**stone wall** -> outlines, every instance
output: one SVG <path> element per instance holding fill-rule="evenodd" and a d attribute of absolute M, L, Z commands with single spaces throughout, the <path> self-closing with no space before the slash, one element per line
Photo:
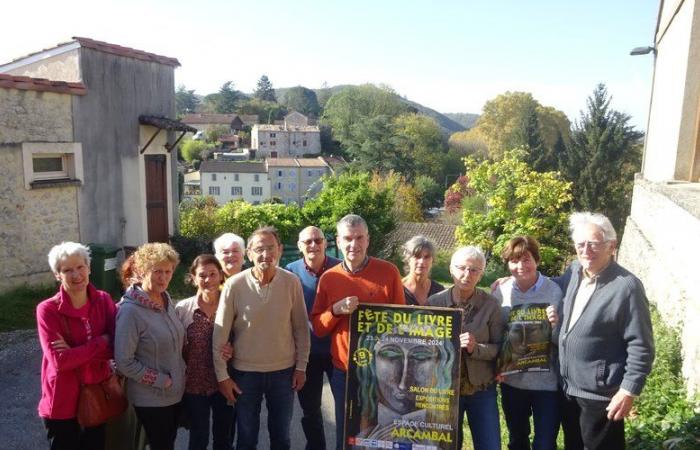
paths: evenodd
<path fill-rule="evenodd" d="M 72 142 L 71 95 L 9 89 L 0 89 L 0 158 L 3 162 L 0 166 L 0 261 L 0 292 L 24 283 L 50 282 L 52 278 L 47 264 L 46 255 L 52 246 L 64 240 L 79 240 L 77 205 L 77 192 L 79 188 L 75 186 L 62 186 L 39 189 L 25 189 L 22 153 L 22 142 Z"/>
<path fill-rule="evenodd" d="M 679 327 L 683 344 L 683 375 L 688 381 L 690 394 L 700 392 L 700 290 L 698 286 L 698 274 L 697 261 L 700 232 L 700 185 L 688 183 L 667 184 L 663 183 L 653 183 L 638 176 L 635 182 L 631 214 L 627 222 L 619 253 L 619 262 L 634 273 L 642 280 L 649 300 L 656 305 L 667 323 Z"/>

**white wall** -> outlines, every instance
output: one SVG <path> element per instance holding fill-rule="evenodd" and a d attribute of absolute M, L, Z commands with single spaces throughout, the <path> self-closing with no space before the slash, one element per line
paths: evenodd
<path fill-rule="evenodd" d="M 201 193 L 205 196 L 209 196 L 209 188 L 213 186 L 219 187 L 219 195 L 211 195 L 219 204 L 223 204 L 233 200 L 244 200 L 252 204 L 257 202 L 261 202 L 270 198 L 270 180 L 267 173 L 238 173 L 239 179 L 235 180 L 235 173 L 225 172 L 201 172 Z M 235 196 L 231 195 L 231 189 L 234 185 L 242 187 L 242 196 Z M 252 187 L 262 187 L 262 196 L 252 196 Z M 212 174 L 216 174 L 216 181 L 212 180 Z M 259 181 L 255 182 L 255 175 L 258 175 Z"/>

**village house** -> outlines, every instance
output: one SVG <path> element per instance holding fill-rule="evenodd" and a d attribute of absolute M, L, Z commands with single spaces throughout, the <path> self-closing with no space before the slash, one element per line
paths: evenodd
<path fill-rule="evenodd" d="M 199 173 L 200 173 L 201 193 L 206 196 L 212 196 L 218 204 L 223 204 L 233 200 L 243 200 L 252 204 L 257 204 L 270 199 L 270 182 L 265 162 L 242 162 L 209 160 L 201 162 Z"/>
<path fill-rule="evenodd" d="M 680 327 L 683 356 L 683 374 L 688 382 L 689 394 L 700 393 L 700 292 L 696 265 L 700 240 L 700 38 L 700 0 L 661 1 L 656 27 L 654 46 L 634 53 L 646 53 L 655 58 L 652 91 L 641 174 L 635 178 L 631 214 L 627 221 L 618 260 L 642 280 L 650 301 L 657 305 L 665 321 Z"/>
<path fill-rule="evenodd" d="M 90 39 L 77 37 L 66 43 L 0 65 L 0 152 L 4 161 L 0 168 L 0 230 L 0 250 L 4 263 L 0 269 L 0 291 L 23 283 L 44 282 L 52 279 L 45 257 L 52 246 L 64 240 L 103 244 L 118 248 L 135 247 L 149 241 L 166 241 L 177 229 L 178 192 L 176 159 L 172 149 L 184 133 L 197 131 L 175 120 L 174 69 L 180 65 L 176 59 Z"/>
<path fill-rule="evenodd" d="M 279 199 L 285 204 L 294 203 L 301 205 L 309 198 L 314 197 L 320 190 L 322 177 L 333 172 L 332 168 L 322 156 L 317 158 L 270 158 L 266 159 L 271 185 L 271 195 Z"/>
<path fill-rule="evenodd" d="M 260 124 L 252 126 L 251 135 L 251 148 L 257 158 L 276 158 L 299 157 L 307 155 L 317 155 L 321 152 L 320 129 L 317 125 L 310 125 L 307 117 L 297 111 L 287 114 L 281 124 Z"/>

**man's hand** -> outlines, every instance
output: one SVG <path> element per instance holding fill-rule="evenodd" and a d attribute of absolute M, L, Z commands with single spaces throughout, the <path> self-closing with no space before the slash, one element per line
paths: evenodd
<path fill-rule="evenodd" d="M 304 371 L 298 370 L 295 369 L 294 371 L 292 383 L 292 389 L 295 391 L 300 391 L 303 387 L 305 383 L 306 379 L 306 375 Z"/>
<path fill-rule="evenodd" d="M 629 415 L 633 405 L 634 397 L 619 389 L 618 392 L 614 395 L 606 409 L 608 411 L 607 418 L 610 420 L 617 421 L 622 420 Z"/>
<path fill-rule="evenodd" d="M 235 403 L 236 399 L 236 395 L 243 393 L 238 386 L 231 378 L 228 378 L 219 382 L 219 390 L 222 395 L 226 398 L 228 403 L 231 404 Z"/>
<path fill-rule="evenodd" d="M 474 336 L 470 332 L 466 332 L 459 335 L 460 339 L 461 348 L 466 349 L 467 353 L 471 354 L 476 346 L 477 342 Z"/>
<path fill-rule="evenodd" d="M 491 293 L 494 293 L 498 288 L 501 285 L 507 281 L 512 277 L 508 276 L 506 277 L 502 277 L 497 279 L 490 285 Z"/>
<path fill-rule="evenodd" d="M 559 318 L 555 305 L 551 305 L 546 308 L 546 310 L 547 318 L 552 327 L 556 326 L 559 320 Z"/>
<path fill-rule="evenodd" d="M 347 315 L 352 314 L 359 304 L 359 300 L 357 296 L 350 296 L 340 300 L 333 305 L 332 310 L 333 314 L 337 316 L 342 315 Z"/>
<path fill-rule="evenodd" d="M 224 361 L 229 361 L 233 356 L 233 347 L 231 343 L 230 342 L 226 342 L 225 344 L 220 347 L 221 356 Z"/>

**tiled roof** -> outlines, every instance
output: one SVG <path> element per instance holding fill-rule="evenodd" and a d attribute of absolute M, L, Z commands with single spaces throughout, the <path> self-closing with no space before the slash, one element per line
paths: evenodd
<path fill-rule="evenodd" d="M 438 251 L 444 250 L 450 252 L 454 250 L 456 243 L 455 234 L 456 226 L 446 224 L 430 222 L 421 223 L 407 222 L 399 222 L 396 227 L 387 237 L 386 245 L 384 250 L 385 254 L 390 254 L 393 250 L 398 248 L 412 237 L 418 235 L 424 235 L 434 243 Z"/>
<path fill-rule="evenodd" d="M 220 173 L 267 173 L 267 169 L 265 163 L 261 162 L 248 162 L 226 161 L 217 161 L 209 160 L 207 161 L 203 161 L 200 166 L 200 173 L 208 172 L 209 173 L 215 172 Z"/>
<path fill-rule="evenodd" d="M 186 114 L 182 119 L 183 122 L 189 124 L 221 124 L 230 125 L 233 120 L 238 116 L 245 125 L 253 125 L 257 123 L 258 119 L 257 115 L 220 114 L 210 113 L 196 113 L 194 114 Z"/>
<path fill-rule="evenodd" d="M 84 84 L 75 82 L 55 81 L 39 78 L 33 78 L 25 76 L 19 76 L 4 74 L 0 74 L 0 87 L 22 90 L 42 91 L 76 95 L 85 95 L 87 91 Z"/>
<path fill-rule="evenodd" d="M 165 117 L 160 116 L 140 115 L 139 117 L 139 121 L 141 124 L 154 126 L 161 129 L 181 131 L 195 133 L 197 132 L 197 129 L 187 125 L 177 120 L 172 119 Z"/>
<path fill-rule="evenodd" d="M 323 159 L 319 157 L 317 158 L 272 158 L 268 157 L 266 160 L 268 166 L 273 167 L 326 167 L 327 165 Z"/>
<path fill-rule="evenodd" d="M 171 66 L 176 67 L 180 66 L 179 61 L 175 58 L 163 56 L 127 47 L 117 45 L 82 37 L 72 37 L 75 41 L 79 42 L 81 46 L 103 52 L 117 55 Z"/>

